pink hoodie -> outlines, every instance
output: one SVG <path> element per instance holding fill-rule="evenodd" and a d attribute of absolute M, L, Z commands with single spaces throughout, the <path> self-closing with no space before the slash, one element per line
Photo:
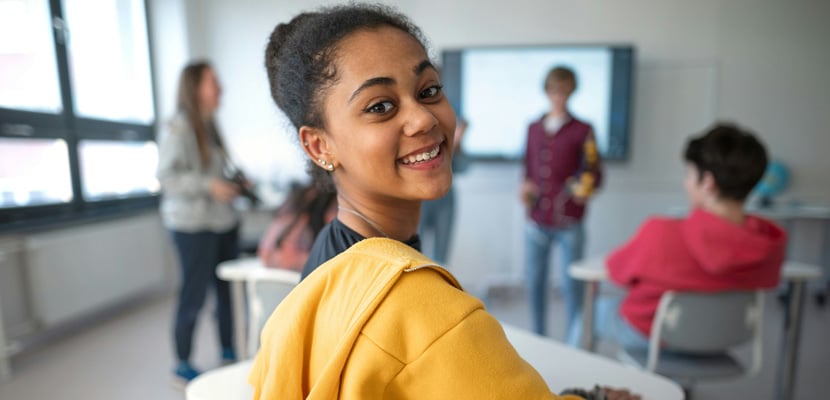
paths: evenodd
<path fill-rule="evenodd" d="M 606 261 L 610 279 L 628 289 L 628 293 L 621 306 L 621 313 L 627 321 L 645 335 L 649 335 L 653 318 L 661 296 L 667 290 L 721 291 L 738 289 L 773 288 L 778 284 L 786 246 L 786 233 L 774 223 L 748 214 L 743 225 L 737 225 L 705 211 L 696 209 L 685 219 L 650 218 L 630 241 L 610 254 Z"/>

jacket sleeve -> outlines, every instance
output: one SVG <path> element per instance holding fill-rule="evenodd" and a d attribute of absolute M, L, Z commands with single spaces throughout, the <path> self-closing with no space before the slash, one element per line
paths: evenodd
<path fill-rule="evenodd" d="M 594 176 L 594 189 L 601 187 L 603 178 L 602 165 L 602 159 L 599 153 L 598 144 L 597 144 L 594 130 L 591 127 L 587 140 L 583 147 L 583 159 L 590 171 Z"/>
<path fill-rule="evenodd" d="M 499 322 L 482 309 L 477 309 L 439 338 L 418 358 L 401 371 L 387 388 L 386 398 L 407 398 L 407 394 L 417 394 L 417 398 L 432 399 L 479 399 L 490 398 L 579 400 L 578 396 L 558 396 L 551 392 L 543 377 L 519 356 L 507 339 Z M 560 360 L 564 364 L 570 361 Z"/>
<path fill-rule="evenodd" d="M 627 243 L 613 251 L 606 259 L 606 266 L 610 279 L 617 284 L 624 286 L 630 286 L 636 283 L 641 276 L 647 264 L 645 262 L 650 253 L 649 248 L 653 245 L 653 241 L 650 239 L 657 228 L 657 223 L 653 220 L 648 220 L 641 226 L 639 230 Z"/>
<path fill-rule="evenodd" d="M 593 129 L 589 127 L 589 131 L 580 149 L 580 166 L 576 173 L 572 178 L 578 184 L 576 189 L 582 197 L 590 197 L 596 189 L 600 187 L 602 182 L 602 175 L 601 160 Z"/>
<path fill-rule="evenodd" d="M 190 197 L 196 197 L 202 195 L 208 195 L 210 191 L 210 176 L 202 172 L 197 160 L 188 160 L 188 152 L 193 144 L 188 136 L 189 132 L 184 131 L 180 124 L 173 123 L 171 127 L 171 131 L 162 133 L 159 144 L 159 161 L 156 175 L 160 183 L 162 192 L 167 195 Z"/>

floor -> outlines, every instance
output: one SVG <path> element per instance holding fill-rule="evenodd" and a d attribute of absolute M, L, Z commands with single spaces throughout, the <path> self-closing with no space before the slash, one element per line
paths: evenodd
<path fill-rule="evenodd" d="M 13 378 L 0 384 L 0 400 L 80 399 L 88 400 L 117 398 L 124 399 L 180 400 L 184 398 L 183 391 L 171 384 L 172 351 L 170 337 L 174 296 L 162 295 L 124 310 L 89 327 L 16 357 L 13 364 Z M 824 399 L 830 392 L 830 346 L 828 342 L 830 327 L 830 310 L 811 301 L 806 305 L 795 399 Z M 696 399 L 774 399 L 774 370 L 778 360 L 782 309 L 771 295 L 766 314 L 765 366 L 758 377 L 741 381 L 698 385 L 694 393 Z M 521 288 L 505 288 L 492 291 L 487 301 L 488 309 L 502 321 L 521 327 L 529 327 L 529 315 Z M 217 339 L 209 313 L 204 313 L 197 332 L 194 364 L 208 370 L 219 365 Z M 549 321 L 553 337 L 560 340 L 563 335 L 561 302 L 554 293 Z M 599 353 L 614 355 L 614 347 L 600 343 Z"/>

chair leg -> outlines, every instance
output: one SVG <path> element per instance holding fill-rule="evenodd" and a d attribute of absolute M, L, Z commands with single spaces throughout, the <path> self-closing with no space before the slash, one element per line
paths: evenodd
<path fill-rule="evenodd" d="M 682 388 L 684 396 L 683 395 L 684 400 L 691 400 L 693 397 L 693 391 L 692 391 L 695 380 L 693 379 L 671 379 L 676 383 Z"/>
<path fill-rule="evenodd" d="M 692 388 L 693 387 L 684 385 L 685 386 L 682 386 L 683 391 L 685 400 L 692 400 Z"/>

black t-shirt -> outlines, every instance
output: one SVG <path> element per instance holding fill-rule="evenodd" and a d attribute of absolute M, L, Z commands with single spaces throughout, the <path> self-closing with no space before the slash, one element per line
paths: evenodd
<path fill-rule="evenodd" d="M 309 257 L 303 269 L 301 278 L 303 279 L 313 272 L 317 267 L 334 257 L 365 238 L 335 218 L 321 230 L 314 243 L 310 251 Z M 416 234 L 411 238 L 403 242 L 416 250 L 420 251 L 421 245 L 419 236 Z"/>

